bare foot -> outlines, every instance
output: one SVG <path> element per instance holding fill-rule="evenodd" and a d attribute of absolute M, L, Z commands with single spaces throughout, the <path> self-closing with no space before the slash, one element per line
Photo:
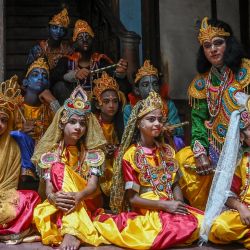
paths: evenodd
<path fill-rule="evenodd" d="M 59 249 L 64 250 L 75 250 L 79 249 L 80 245 L 80 240 L 74 236 L 69 234 L 65 234 L 63 240 L 63 242 L 61 244 Z"/>

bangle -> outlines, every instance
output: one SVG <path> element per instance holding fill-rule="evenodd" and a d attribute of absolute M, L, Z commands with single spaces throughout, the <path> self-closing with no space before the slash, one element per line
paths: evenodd
<path fill-rule="evenodd" d="M 195 142 L 193 148 L 194 157 L 197 158 L 201 155 L 207 155 L 206 149 L 204 147 L 198 140 L 195 140 Z"/>
<path fill-rule="evenodd" d="M 53 100 L 50 104 L 50 106 L 53 112 L 56 113 L 59 108 L 60 108 L 60 104 L 59 104 L 58 100 Z"/>

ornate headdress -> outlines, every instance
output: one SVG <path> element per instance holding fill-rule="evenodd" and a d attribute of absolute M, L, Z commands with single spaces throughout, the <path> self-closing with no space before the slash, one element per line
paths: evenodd
<path fill-rule="evenodd" d="M 208 17 L 204 17 L 201 24 L 200 31 L 198 37 L 199 43 L 202 45 L 205 40 L 210 40 L 214 37 L 219 36 L 230 36 L 230 33 L 225 31 L 223 28 L 216 27 L 212 27 L 214 26 L 208 24 Z"/>
<path fill-rule="evenodd" d="M 138 102 L 133 108 L 129 119 L 122 137 L 118 154 L 117 158 L 115 160 L 114 167 L 114 171 L 112 183 L 110 201 L 110 205 L 111 209 L 115 212 L 121 212 L 124 207 L 124 192 L 125 194 L 124 185 L 124 181 L 122 171 L 122 160 L 125 153 L 131 144 L 132 139 L 134 135 L 135 130 L 138 120 L 147 114 L 159 108 L 163 110 L 163 104 L 160 95 L 155 92 L 150 92 L 147 98 Z"/>
<path fill-rule="evenodd" d="M 15 109 L 17 105 L 21 104 L 23 100 L 20 87 L 18 83 L 18 77 L 15 75 L 8 80 L 0 84 L 0 111 L 2 110 L 6 110 L 10 112 L 13 112 Z"/>
<path fill-rule="evenodd" d="M 68 12 L 66 8 L 64 8 L 61 12 L 53 16 L 51 20 L 50 19 L 49 24 L 54 25 L 61 26 L 65 28 L 67 28 L 70 22 L 69 15 L 68 17 Z"/>
<path fill-rule="evenodd" d="M 88 100 L 86 92 L 82 88 L 81 86 L 77 86 L 72 93 L 70 98 L 66 100 L 64 104 L 57 112 L 54 117 L 52 122 L 41 139 L 38 143 L 32 158 L 32 162 L 36 165 L 38 164 L 40 160 L 42 155 L 46 153 L 51 152 L 57 148 L 59 144 L 63 137 L 63 131 L 61 125 L 67 123 L 70 117 L 74 114 L 86 117 L 87 127 L 89 128 L 84 136 L 84 147 L 87 149 L 95 149 L 101 147 L 107 143 L 99 123 L 97 119 L 93 113 L 92 115 L 90 103 Z M 41 165 L 38 169 L 39 175 L 41 175 L 43 171 L 40 168 L 46 167 L 46 166 Z"/>
<path fill-rule="evenodd" d="M 39 58 L 31 64 L 27 71 L 27 72 L 25 76 L 26 77 L 28 76 L 31 71 L 35 68 L 41 68 L 45 69 L 48 73 L 49 75 L 49 66 L 47 62 L 46 62 L 44 58 L 41 57 Z"/>
<path fill-rule="evenodd" d="M 74 114 L 81 116 L 90 114 L 91 112 L 91 104 L 88 100 L 87 94 L 79 84 L 72 93 L 70 97 L 64 102 L 64 108 L 63 115 L 61 119 L 61 122 L 65 124 L 66 123 L 67 123 L 69 118 Z"/>
<path fill-rule="evenodd" d="M 142 78 L 145 76 L 154 75 L 158 78 L 158 71 L 150 62 L 150 60 L 145 60 L 143 65 L 138 71 L 136 75 L 135 82 L 136 83 Z"/>
<path fill-rule="evenodd" d="M 73 34 L 73 41 L 75 42 L 77 37 L 79 33 L 87 32 L 92 38 L 94 37 L 94 33 L 92 29 L 86 21 L 80 19 L 76 21 Z"/>
<path fill-rule="evenodd" d="M 141 108 L 138 114 L 138 118 L 141 118 L 147 114 L 153 111 L 153 110 L 160 109 L 163 111 L 163 115 L 165 116 L 166 115 L 164 110 L 164 106 L 162 100 L 162 99 L 159 94 L 153 91 L 154 92 L 150 92 L 148 97 L 145 99 L 141 101 Z"/>
<path fill-rule="evenodd" d="M 109 90 L 114 90 L 119 96 L 119 87 L 115 79 L 107 74 L 104 70 L 102 73 L 102 75 L 100 78 L 96 79 L 93 81 L 95 85 L 93 89 L 93 93 L 96 98 L 97 99 L 100 104 L 101 102 L 101 95 L 104 91 Z"/>

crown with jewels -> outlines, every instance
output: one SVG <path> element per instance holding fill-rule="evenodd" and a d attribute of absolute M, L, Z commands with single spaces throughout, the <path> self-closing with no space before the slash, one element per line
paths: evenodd
<path fill-rule="evenodd" d="M 23 102 L 23 98 L 21 94 L 21 89 L 18 83 L 18 79 L 17 75 L 15 75 L 10 78 L 10 79 L 5 81 L 0 84 L 0 108 L 3 108 L 9 110 L 10 112 L 14 111 L 16 106 L 21 104 Z"/>
<path fill-rule="evenodd" d="M 62 124 L 63 123 L 67 123 L 68 119 L 74 114 L 81 116 L 87 115 L 87 114 L 91 113 L 91 104 L 88 100 L 87 94 L 79 84 L 74 90 L 71 95 L 64 103 L 64 108 L 63 115 L 61 119 Z"/>
<path fill-rule="evenodd" d="M 93 81 L 95 85 L 93 89 L 94 96 L 95 96 L 99 103 L 101 103 L 101 98 L 100 98 L 102 93 L 106 90 L 113 90 L 118 93 L 119 91 L 119 87 L 115 79 L 107 74 L 105 71 L 103 71 L 101 77 Z"/>
<path fill-rule="evenodd" d="M 157 109 L 161 109 L 163 112 L 164 117 L 166 114 L 164 108 L 164 107 L 161 96 L 157 93 L 153 91 L 151 91 L 146 99 L 142 100 L 141 103 L 141 107 L 142 107 L 140 111 L 139 110 L 138 118 L 141 118 L 147 114 Z"/>
<path fill-rule="evenodd" d="M 49 24 L 54 25 L 61 26 L 65 28 L 67 28 L 70 22 L 69 15 L 68 17 L 68 12 L 66 8 L 64 8 L 61 12 L 53 16 L 51 20 L 50 19 Z"/>
<path fill-rule="evenodd" d="M 138 71 L 136 75 L 135 82 L 136 83 L 142 78 L 145 76 L 154 75 L 158 78 L 158 71 L 150 62 L 150 60 L 145 60 L 143 65 Z"/>
<path fill-rule="evenodd" d="M 210 40 L 214 37 L 219 36 L 225 37 L 226 36 L 230 36 L 230 33 L 225 31 L 223 28 L 214 27 L 208 24 L 208 17 L 204 17 L 202 21 L 201 26 L 199 32 L 198 39 L 200 44 L 202 45 L 205 40 Z"/>
<path fill-rule="evenodd" d="M 94 37 L 94 33 L 92 29 L 86 21 L 80 19 L 76 21 L 73 34 L 73 38 L 72 38 L 74 42 L 75 42 L 78 35 L 80 33 L 86 32 L 87 33 L 93 38 Z"/>
<path fill-rule="evenodd" d="M 40 57 L 41 58 L 39 58 L 31 64 L 27 71 L 25 78 L 26 77 L 27 77 L 31 71 L 35 68 L 40 68 L 45 69 L 48 73 L 49 75 L 49 66 L 47 62 L 46 63 L 45 59 Z"/>

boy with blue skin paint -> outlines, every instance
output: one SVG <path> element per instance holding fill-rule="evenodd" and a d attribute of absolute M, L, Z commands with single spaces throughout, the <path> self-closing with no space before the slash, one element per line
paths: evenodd
<path fill-rule="evenodd" d="M 49 23 L 49 38 L 46 40 L 42 40 L 32 48 L 30 50 L 27 60 L 26 64 L 29 65 L 33 62 L 39 57 L 43 57 L 47 59 L 51 71 L 56 65 L 59 59 L 64 56 L 69 55 L 74 52 L 70 46 L 69 46 L 68 42 L 62 41 L 66 35 L 68 26 L 70 21 L 68 15 L 67 9 L 65 8 L 59 13 L 53 16 Z"/>
<path fill-rule="evenodd" d="M 130 116 L 133 106 L 141 99 L 146 99 L 150 92 L 154 92 L 159 93 L 160 91 L 160 84 L 159 80 L 158 71 L 150 62 L 149 60 L 145 60 L 144 65 L 137 71 L 134 87 L 133 89 L 135 94 L 131 93 L 129 95 L 130 104 L 125 105 L 123 112 L 124 122 L 125 127 Z M 171 128 L 172 125 L 180 123 L 180 119 L 178 113 L 178 111 L 173 101 L 169 99 L 163 101 L 167 115 L 167 123 L 170 125 L 166 127 L 165 133 L 166 137 L 169 141 L 170 145 L 174 147 L 176 151 L 178 151 L 185 146 L 183 138 L 184 134 L 183 128 L 177 128 L 175 129 Z"/>
<path fill-rule="evenodd" d="M 65 57 L 61 58 L 56 66 L 51 73 L 52 89 L 53 94 L 58 100 L 61 106 L 69 96 L 79 82 L 84 89 L 91 97 L 91 92 L 93 87 L 92 84 L 93 80 L 99 78 L 99 74 L 92 74 L 90 72 L 113 64 L 113 61 L 105 54 L 93 51 L 94 47 L 94 39 L 95 35 L 90 25 L 85 21 L 80 19 L 76 21 L 72 38 L 75 51 L 72 55 L 67 58 Z M 126 77 L 128 64 L 126 60 L 121 58 L 118 62 L 116 68 L 112 69 L 106 70 L 107 73 L 115 78 L 118 84 L 120 89 L 125 95 L 131 91 L 131 87 Z"/>
<path fill-rule="evenodd" d="M 42 58 L 38 58 L 29 68 L 23 81 L 23 87 L 25 90 L 24 99 L 23 103 L 15 115 L 15 129 L 17 130 L 11 132 L 11 134 L 17 142 L 19 144 L 22 156 L 22 179 L 24 183 L 28 179 L 30 179 L 26 177 L 29 176 L 36 179 L 35 169 L 33 165 L 30 160 L 34 150 L 34 148 L 39 139 L 41 138 L 52 121 L 54 114 L 60 106 L 58 102 L 55 98 L 51 93 L 49 89 L 50 85 L 49 78 L 49 68 L 47 62 Z"/>

